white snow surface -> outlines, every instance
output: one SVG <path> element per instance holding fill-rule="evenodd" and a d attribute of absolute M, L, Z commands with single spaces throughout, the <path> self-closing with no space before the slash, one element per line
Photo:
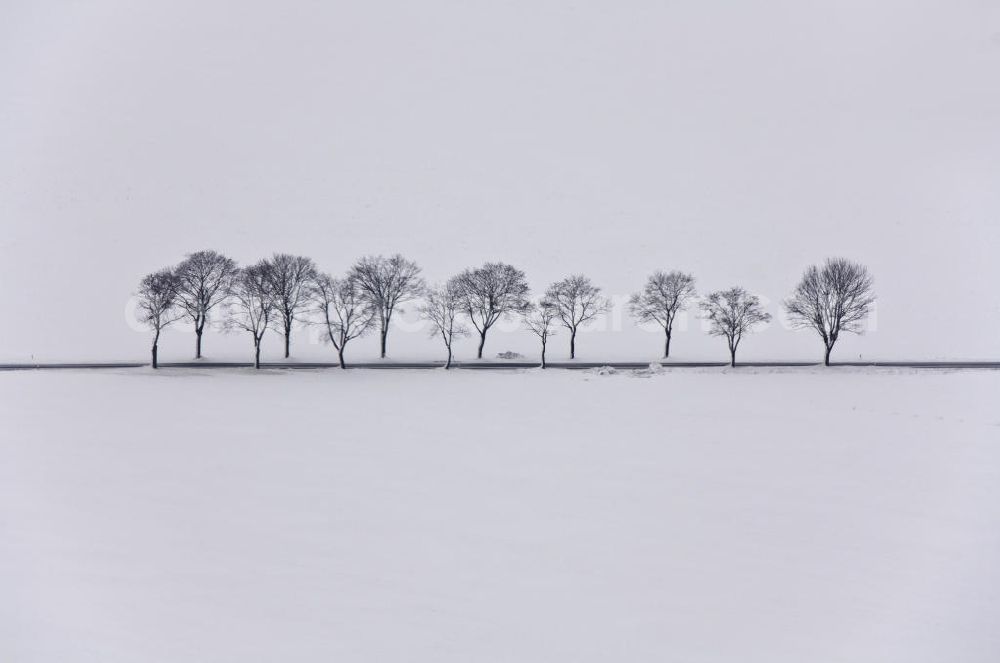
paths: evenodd
<path fill-rule="evenodd" d="M 601 375 L 593 371 L 212 371 L 2 372 L 0 384 L 0 662 L 520 661 L 836 662 L 983 663 L 1000 660 L 1000 373 L 845 370 L 668 370 Z"/>

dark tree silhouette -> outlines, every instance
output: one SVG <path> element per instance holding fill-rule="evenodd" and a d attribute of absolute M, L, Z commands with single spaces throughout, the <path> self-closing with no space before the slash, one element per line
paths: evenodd
<path fill-rule="evenodd" d="M 829 367 L 831 352 L 842 332 L 863 333 L 863 321 L 867 318 L 875 298 L 872 292 L 873 279 L 865 266 L 840 258 L 827 259 L 822 267 L 812 266 L 807 269 L 792 295 L 784 303 L 792 325 L 798 328 L 812 328 L 818 333 L 824 344 L 824 364 Z"/>
<path fill-rule="evenodd" d="M 424 288 L 424 283 L 420 276 L 421 271 L 418 265 L 398 254 L 387 258 L 383 256 L 367 256 L 360 259 L 352 269 L 352 275 L 377 317 L 380 329 L 380 357 L 385 359 L 387 350 L 387 337 L 391 319 L 399 304 L 420 296 Z"/>
<path fill-rule="evenodd" d="M 677 314 L 684 309 L 696 294 L 693 276 L 676 270 L 666 273 L 659 270 L 649 277 L 642 291 L 631 296 L 629 306 L 631 314 L 641 322 L 655 322 L 663 328 L 665 333 L 664 358 L 669 358 L 673 327 Z"/>
<path fill-rule="evenodd" d="M 453 353 L 452 348 L 454 339 L 468 334 L 468 330 L 457 320 L 462 308 L 462 300 L 458 285 L 454 279 L 443 286 L 435 287 L 426 291 L 424 303 L 419 308 L 421 317 L 431 324 L 430 336 L 441 336 L 447 351 L 446 369 L 451 368 Z"/>
<path fill-rule="evenodd" d="M 601 295 L 601 289 L 593 285 L 588 277 L 581 275 L 573 275 L 551 285 L 546 292 L 545 299 L 554 309 L 559 322 L 570 331 L 570 359 L 575 359 L 575 341 L 578 329 L 596 317 L 606 312 L 609 308 L 609 301 Z"/>
<path fill-rule="evenodd" d="M 254 349 L 254 368 L 260 369 L 261 342 L 268 328 L 273 325 L 280 314 L 275 298 L 271 272 L 273 266 L 271 262 L 265 260 L 239 270 L 231 286 L 230 310 L 227 324 L 228 328 L 246 331 L 252 334 Z"/>
<path fill-rule="evenodd" d="M 524 272 L 508 264 L 502 263 L 487 263 L 479 268 L 466 270 L 454 278 L 454 283 L 461 300 L 461 307 L 480 336 L 477 358 L 481 360 L 488 331 L 500 318 L 513 313 L 522 314 L 530 305 L 528 300 L 529 290 Z"/>
<path fill-rule="evenodd" d="M 371 329 L 375 317 L 375 313 L 361 291 L 356 280 L 350 276 L 338 280 L 327 274 L 318 274 L 312 287 L 312 297 L 329 340 L 337 352 L 339 364 L 342 369 L 346 368 L 344 353 L 347 345 L 350 341 L 363 335 Z"/>
<path fill-rule="evenodd" d="M 737 349 L 744 335 L 752 331 L 753 327 L 760 323 L 768 322 L 771 318 L 770 314 L 764 312 L 757 297 L 746 292 L 743 288 L 734 287 L 727 290 L 710 293 L 701 304 L 704 316 L 710 323 L 710 335 L 726 337 L 731 357 L 731 366 L 735 367 L 735 358 Z"/>
<path fill-rule="evenodd" d="M 290 340 L 292 328 L 297 317 L 309 304 L 309 292 L 317 272 L 314 263 L 310 258 L 285 254 L 275 254 L 269 262 L 268 282 L 272 297 L 280 323 L 275 329 L 284 336 L 284 358 L 290 357 Z"/>
<path fill-rule="evenodd" d="M 158 368 L 158 343 L 161 331 L 169 325 L 182 317 L 183 313 L 176 308 L 177 300 L 178 281 L 172 269 L 164 269 L 146 276 L 141 281 L 137 293 L 138 299 L 139 319 L 154 331 L 154 335 L 151 351 L 151 364 L 154 369 Z"/>
<path fill-rule="evenodd" d="M 543 299 L 537 305 L 533 305 L 525 314 L 524 323 L 527 328 L 541 340 L 541 368 L 546 369 L 546 352 L 548 339 L 555 334 L 554 328 L 559 317 L 556 305 L 547 299 Z"/>
<path fill-rule="evenodd" d="M 226 298 L 238 269 L 235 261 L 214 251 L 208 250 L 190 254 L 174 269 L 178 282 L 178 305 L 192 321 L 196 335 L 196 359 L 202 358 L 202 336 L 211 311 Z"/>

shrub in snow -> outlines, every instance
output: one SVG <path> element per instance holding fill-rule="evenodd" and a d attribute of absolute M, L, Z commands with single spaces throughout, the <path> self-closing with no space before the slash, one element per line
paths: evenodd
<path fill-rule="evenodd" d="M 503 352 L 497 353 L 496 357 L 500 359 L 509 359 L 507 360 L 516 359 L 520 359 L 524 356 L 519 353 L 510 351 Z"/>

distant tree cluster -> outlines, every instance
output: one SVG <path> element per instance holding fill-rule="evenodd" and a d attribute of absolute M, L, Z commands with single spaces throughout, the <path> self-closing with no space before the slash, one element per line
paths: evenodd
<path fill-rule="evenodd" d="M 454 340 L 475 331 L 478 336 L 477 358 L 482 359 L 489 330 L 501 320 L 515 315 L 541 342 L 541 367 L 545 369 L 547 344 L 560 326 L 568 333 L 570 359 L 576 358 L 578 330 L 609 311 L 611 302 L 589 278 L 579 273 L 550 284 L 538 301 L 533 301 L 524 271 L 500 261 L 465 270 L 440 285 L 427 287 L 417 264 L 399 255 L 361 257 L 341 278 L 319 271 L 311 258 L 280 253 L 246 267 L 215 251 L 191 253 L 175 267 L 160 270 L 142 278 L 137 293 L 139 317 L 154 333 L 151 351 L 152 367 L 158 367 L 158 344 L 162 330 L 179 319 L 191 321 L 196 335 L 195 358 L 202 358 L 203 331 L 213 317 L 219 317 L 222 328 L 251 335 L 256 369 L 260 367 L 261 344 L 269 328 L 283 337 L 285 358 L 290 356 L 293 329 L 297 323 L 320 325 L 323 337 L 335 349 L 340 367 L 344 368 L 347 343 L 377 329 L 382 359 L 386 357 L 391 320 L 405 302 L 420 300 L 419 315 L 429 324 L 431 336 L 441 338 L 447 354 L 445 368 L 452 366 Z M 831 353 L 842 332 L 860 333 L 874 302 L 873 281 L 866 267 L 838 257 L 808 268 L 784 306 L 793 327 L 816 330 L 824 345 L 824 363 L 829 366 Z M 663 358 L 669 358 L 676 317 L 699 299 L 692 274 L 676 271 L 655 271 L 628 301 L 629 313 L 641 323 L 657 323 L 664 331 Z M 731 365 L 736 366 L 736 352 L 744 336 L 771 319 L 757 298 L 740 286 L 705 294 L 698 303 L 710 334 L 726 339 Z"/>

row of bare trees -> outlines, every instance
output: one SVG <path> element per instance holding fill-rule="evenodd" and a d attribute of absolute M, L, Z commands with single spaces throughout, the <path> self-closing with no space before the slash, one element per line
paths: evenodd
<path fill-rule="evenodd" d="M 187 318 L 193 323 L 196 334 L 196 358 L 201 358 L 203 330 L 214 310 L 221 309 L 225 329 L 248 332 L 253 340 L 255 364 L 259 368 L 261 344 L 268 328 L 280 332 L 284 341 L 284 357 L 289 357 L 293 330 L 298 322 L 324 325 L 324 335 L 336 349 L 342 366 L 346 344 L 376 326 L 380 329 L 382 358 L 386 353 L 387 336 L 392 316 L 399 304 L 420 295 L 424 288 L 418 265 L 398 255 L 387 258 L 381 256 L 361 258 L 344 278 L 339 279 L 319 271 L 310 258 L 281 253 L 241 269 L 232 259 L 213 251 L 202 251 L 190 255 L 177 266 L 148 275 L 142 280 L 137 294 L 142 318 L 153 330 L 152 364 L 156 367 L 159 334 L 168 324 Z"/>
<path fill-rule="evenodd" d="M 296 323 L 319 324 L 344 368 L 347 343 L 377 329 L 381 356 L 385 359 L 391 320 L 405 302 L 420 299 L 419 315 L 430 324 L 431 335 L 442 339 L 447 353 L 446 367 L 451 367 L 453 341 L 474 331 L 479 336 L 477 358 L 482 358 L 489 330 L 501 319 L 517 315 L 541 343 L 541 367 L 545 367 L 548 341 L 560 326 L 569 333 L 570 358 L 575 358 L 577 331 L 610 309 L 610 302 L 586 275 L 572 275 L 549 286 L 539 300 L 533 303 L 524 271 L 506 263 L 494 262 L 466 270 L 439 285 L 427 287 L 417 264 L 400 255 L 363 257 L 340 279 L 319 271 L 310 258 L 280 253 L 245 268 L 214 250 L 190 254 L 174 268 L 160 270 L 142 278 L 137 295 L 142 319 L 153 331 L 152 364 L 155 369 L 160 331 L 177 320 L 189 319 L 196 333 L 195 358 L 201 358 L 203 332 L 211 316 L 221 311 L 225 328 L 251 334 L 256 365 L 259 369 L 261 344 L 268 328 L 282 334 L 286 359 L 290 354 L 292 332 Z M 823 266 L 810 266 L 784 305 L 794 326 L 816 330 L 824 344 L 824 362 L 829 365 L 831 351 L 842 332 L 859 333 L 873 303 L 872 279 L 865 266 L 843 259 L 829 259 Z M 657 272 L 649 276 L 642 290 L 629 297 L 629 312 L 641 322 L 656 322 L 664 331 L 664 357 L 669 357 L 675 320 L 697 297 L 694 276 L 679 271 Z M 706 294 L 698 304 L 711 334 L 726 339 L 732 366 L 743 337 L 770 319 L 757 298 L 739 286 Z"/>

